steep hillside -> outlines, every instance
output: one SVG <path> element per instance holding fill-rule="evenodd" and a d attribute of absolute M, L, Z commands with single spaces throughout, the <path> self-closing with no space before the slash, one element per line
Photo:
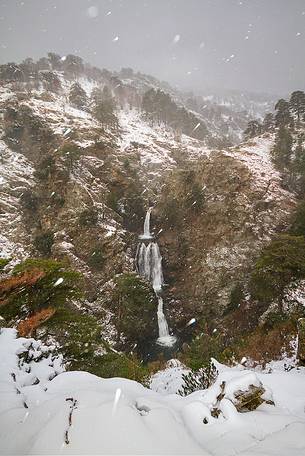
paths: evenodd
<path fill-rule="evenodd" d="M 207 157 L 198 160 L 189 170 L 181 169 L 174 171 L 163 191 L 158 207 L 161 219 L 160 223 L 168 226 L 167 230 L 163 229 L 160 239 L 170 278 L 176 269 L 180 270 L 179 278 L 174 279 L 175 287 L 184 288 L 184 283 L 190 283 L 190 297 L 193 306 L 194 298 L 205 305 L 209 296 L 213 301 L 215 312 L 221 311 L 235 282 L 251 263 L 264 243 L 269 240 L 273 233 L 280 231 L 289 223 L 290 214 L 295 205 L 294 196 L 282 188 L 280 176 L 274 169 L 268 157 L 273 141 L 272 137 L 266 136 L 225 151 L 212 153 Z"/>
<path fill-rule="evenodd" d="M 224 90 L 220 91 L 204 90 L 201 95 L 187 101 L 195 103 L 196 111 L 209 119 L 208 127 L 213 131 L 226 133 L 227 136 L 234 144 L 240 142 L 243 138 L 243 133 L 249 120 L 257 120 L 262 121 L 266 114 L 273 111 L 276 102 L 278 97 L 273 96 L 266 94 L 257 94 L 253 93 Z"/>
<path fill-rule="evenodd" d="M 214 350 L 222 352 L 225 344 L 233 344 L 246 329 L 251 335 L 260 324 L 259 320 L 271 305 L 251 295 L 249 286 L 257 258 L 275 236 L 290 227 L 296 204 L 296 195 L 292 187 L 283 188 L 283 175 L 274 163 L 273 155 L 277 134 L 275 129 L 261 130 L 259 135 L 233 147 L 213 148 L 211 140 L 216 133 L 207 129 L 208 120 L 179 104 L 184 97 L 152 78 L 127 72 L 116 74 L 86 66 L 74 56 L 52 57 L 43 62 L 21 64 L 14 73 L 9 65 L 1 67 L 0 109 L 1 113 L 1 251 L 3 280 L 0 296 L 1 314 L 5 320 L 1 326 L 18 326 L 27 335 L 37 334 L 45 340 L 55 340 L 73 367 L 86 369 L 98 375 L 105 372 L 105 363 L 111 362 L 110 372 L 116 373 L 121 361 L 127 376 L 139 379 L 147 373 L 133 356 L 154 358 L 179 353 L 183 359 L 193 356 L 193 344 L 202 333 L 209 338 L 207 345 L 213 354 L 215 338 L 218 334 L 222 342 Z M 164 311 L 170 331 L 176 335 L 177 343 L 170 354 L 154 348 L 161 311 L 158 293 L 154 294 L 150 284 L 136 273 L 135 255 L 146 212 L 149 207 L 153 207 L 151 228 L 161 250 L 165 282 L 164 293 Z M 92 349 L 90 362 L 81 353 L 82 336 Z M 296 335 L 295 319 L 289 331 L 288 346 Z M 128 353 L 131 357 L 122 359 L 118 351 Z M 67 345 L 66 328 L 73 343 Z M 281 357 L 280 343 L 274 357 Z M 35 298 L 33 286 L 41 300 Z M 210 355 L 202 353 L 204 362 Z M 138 367 L 132 374 L 133 364 Z M 243 320 L 237 312 L 243 312 Z"/>

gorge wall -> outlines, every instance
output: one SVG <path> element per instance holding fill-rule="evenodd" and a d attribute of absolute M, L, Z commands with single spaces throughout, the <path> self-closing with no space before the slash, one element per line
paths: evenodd
<path fill-rule="evenodd" d="M 34 89 L 23 83 L 5 82 L 0 89 L 1 129 L 1 189 L 2 197 L 0 218 L 2 258 L 12 258 L 3 276 L 8 276 L 13 265 L 30 257 L 61 261 L 83 275 L 83 296 L 68 303 L 74 312 L 94 317 L 98 324 L 101 338 L 116 350 L 141 354 L 146 341 L 157 339 L 156 307 L 159 299 L 159 318 L 161 313 L 160 298 L 166 301 L 166 318 L 170 333 L 191 344 L 202 335 L 242 332 L 247 324 L 254 331 L 266 307 L 258 312 L 247 290 L 248 280 L 262 249 L 275 235 L 289 228 L 296 205 L 295 193 L 283 188 L 282 176 L 275 168 L 270 156 L 275 140 L 273 131 L 266 132 L 237 146 L 215 149 L 210 145 L 213 132 L 201 131 L 208 137 L 199 139 L 182 133 L 178 127 L 166 124 L 163 119 L 154 119 L 140 108 L 143 91 L 121 82 L 121 90 L 117 91 L 113 76 L 104 73 L 97 79 L 81 75 L 71 77 L 60 71 L 54 71 L 61 88 L 52 91 L 41 82 Z M 136 274 L 135 256 L 147 209 L 153 205 L 152 220 L 154 241 L 161 251 L 164 282 L 159 279 L 162 295 L 155 296 L 144 273 L 144 280 Z M 112 94 L 115 105 L 107 122 L 97 117 L 92 93 L 105 85 Z M 77 107 L 69 98 L 75 80 L 87 98 L 87 106 Z M 17 325 L 22 317 L 18 312 L 6 319 L 8 325 Z M 38 335 L 48 334 L 49 329 L 43 324 L 37 329 Z M 239 307 L 246 309 L 244 322 L 236 313 Z M 189 122 L 197 118 L 189 115 L 184 108 L 182 117 Z M 180 110 L 171 102 L 174 113 Z M 52 335 L 56 340 L 57 334 L 53 326 Z M 236 302 L 232 310 L 232 295 Z"/>

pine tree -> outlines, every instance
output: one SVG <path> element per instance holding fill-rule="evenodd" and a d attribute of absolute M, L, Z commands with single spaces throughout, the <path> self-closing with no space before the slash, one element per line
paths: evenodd
<path fill-rule="evenodd" d="M 272 159 L 277 168 L 281 170 L 288 167 L 291 163 L 292 148 L 293 140 L 292 136 L 288 129 L 284 127 L 280 127 L 279 131 L 278 131 L 275 144 L 271 152 Z"/>
<path fill-rule="evenodd" d="M 75 78 L 84 72 L 84 64 L 82 58 L 79 57 L 74 55 L 68 54 L 62 64 L 62 66 L 67 76 L 71 78 Z"/>
<path fill-rule="evenodd" d="M 263 132 L 263 128 L 260 122 L 256 120 L 251 120 L 253 121 L 249 121 L 246 130 L 244 131 L 244 135 L 245 139 L 249 139 L 255 137 L 259 135 Z"/>
<path fill-rule="evenodd" d="M 142 108 L 146 113 L 147 116 L 150 120 L 159 124 L 164 123 L 172 128 L 196 139 L 203 140 L 206 136 L 208 132 L 204 122 L 200 121 L 195 115 L 184 108 L 185 107 L 180 107 L 173 101 L 169 95 L 160 90 L 149 89 L 143 96 L 142 103 Z"/>
<path fill-rule="evenodd" d="M 100 87 L 94 87 L 91 93 L 91 95 L 90 97 L 92 105 L 95 105 L 102 102 L 102 91 Z"/>
<path fill-rule="evenodd" d="M 23 74 L 23 80 L 26 81 L 33 79 L 37 77 L 37 65 L 32 58 L 27 58 L 21 62 L 20 67 L 21 70 Z"/>
<path fill-rule="evenodd" d="M 305 175 L 305 150 L 303 146 L 303 141 L 301 136 L 297 139 L 297 144 L 294 153 L 295 158 L 294 159 L 294 168 L 297 173 Z"/>
<path fill-rule="evenodd" d="M 44 90 L 52 92 L 57 93 L 61 90 L 61 83 L 59 78 L 55 72 L 51 71 L 45 71 L 41 73 L 42 82 L 43 84 Z"/>
<path fill-rule="evenodd" d="M 102 93 L 102 99 L 103 103 L 108 105 L 109 109 L 111 109 L 113 112 L 115 108 L 115 104 L 114 99 L 111 92 L 109 88 L 105 85 L 103 88 Z"/>
<path fill-rule="evenodd" d="M 72 105 L 78 109 L 85 109 L 88 104 L 88 99 L 86 93 L 82 88 L 79 83 L 76 82 L 71 86 L 69 94 L 69 100 Z"/>
<path fill-rule="evenodd" d="M 24 77 L 23 78 L 23 73 L 20 67 L 20 66 L 13 62 L 8 63 L 0 66 L 0 80 L 9 81 L 23 81 Z"/>
<path fill-rule="evenodd" d="M 291 96 L 289 102 L 289 106 L 291 110 L 297 117 L 298 123 L 301 119 L 305 120 L 305 93 L 302 91 L 296 91 L 291 94 Z"/>
<path fill-rule="evenodd" d="M 62 61 L 60 55 L 51 52 L 46 55 L 48 55 L 48 59 L 51 65 L 51 68 L 54 70 L 61 70 L 62 66 Z"/>
<path fill-rule="evenodd" d="M 265 132 L 272 131 L 274 128 L 274 117 L 272 113 L 267 113 L 264 118 L 263 123 L 263 129 Z"/>
<path fill-rule="evenodd" d="M 40 71 L 50 70 L 51 69 L 50 60 L 45 57 L 41 57 L 37 62 L 37 70 Z"/>
<path fill-rule="evenodd" d="M 149 89 L 148 91 L 144 93 L 142 101 L 142 109 L 148 113 L 152 115 L 153 114 L 155 114 L 156 94 L 155 90 L 153 89 Z"/>
<path fill-rule="evenodd" d="M 92 112 L 96 119 L 103 124 L 116 127 L 117 125 L 117 119 L 115 113 L 115 102 L 110 90 L 107 86 L 104 86 L 103 90 L 96 88 L 92 91 L 91 98 L 93 106 L 92 108 Z"/>
<path fill-rule="evenodd" d="M 282 99 L 281 99 L 276 103 L 275 108 L 276 112 L 274 117 L 275 119 L 275 126 L 279 128 L 293 125 L 293 121 L 292 117 L 290 113 L 289 104 L 286 100 Z"/>

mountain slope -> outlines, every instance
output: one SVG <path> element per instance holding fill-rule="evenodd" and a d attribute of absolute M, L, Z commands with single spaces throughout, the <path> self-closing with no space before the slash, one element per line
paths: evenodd
<path fill-rule="evenodd" d="M 165 312 L 170 326 L 179 336 L 177 350 L 181 351 L 184 342 L 194 341 L 203 328 L 210 338 L 214 331 L 229 342 L 246 328 L 254 332 L 259 319 L 266 309 L 264 304 L 258 311 L 247 290 L 243 288 L 243 304 L 247 318 L 236 327 L 237 315 L 231 312 L 232 296 L 239 287 L 245 288 L 260 252 L 276 234 L 289 226 L 296 203 L 294 194 L 283 188 L 281 175 L 269 157 L 274 144 L 274 133 L 270 131 L 234 147 L 214 149 L 207 138 L 200 140 L 182 133 L 180 119 L 193 122 L 196 117 L 188 116 L 189 111 L 180 109 L 177 102 L 185 97 L 169 91 L 175 101 L 160 93 L 159 82 L 141 76 L 119 79 L 122 75 L 85 67 L 72 71 L 66 62 L 71 56 L 52 68 L 34 71 L 26 81 L 6 79 L 2 81 L 0 102 L 2 138 L 2 163 L 4 202 L 0 219 L 2 235 L 2 258 L 12 256 L 12 262 L 4 269 L 5 279 L 10 276 L 12 265 L 30 257 L 56 260 L 80 272 L 84 276 L 83 297 L 68 303 L 75 318 L 78 311 L 88 324 L 100 327 L 101 337 L 109 341 L 116 350 L 135 351 L 140 358 L 155 338 L 155 317 L 150 317 L 151 308 L 136 312 L 131 303 L 144 299 L 148 306 L 154 301 L 147 283 L 143 284 L 135 273 L 135 255 L 147 208 L 153 205 L 152 218 L 153 231 L 158 234 L 165 275 Z M 141 97 L 148 87 L 157 89 L 152 98 L 157 107 L 168 106 L 168 118 L 144 109 Z M 7 325 L 18 326 L 21 317 L 31 318 L 33 310 L 20 313 L 17 308 L 7 321 Z M 41 325 L 36 330 L 47 338 L 53 318 Z M 97 107 L 111 109 L 111 116 L 103 110 L 97 111 Z M 185 326 L 191 318 L 197 320 L 195 325 Z M 77 100 L 71 96 L 72 89 L 78 93 Z M 97 319 L 88 323 L 87 314 Z M 171 121 L 175 114 L 179 115 L 176 123 Z M 122 331 L 122 320 L 129 322 Z M 295 327 L 287 344 L 295 336 Z M 225 321 L 228 312 L 232 322 Z M 62 331 L 58 338 L 62 344 Z"/>

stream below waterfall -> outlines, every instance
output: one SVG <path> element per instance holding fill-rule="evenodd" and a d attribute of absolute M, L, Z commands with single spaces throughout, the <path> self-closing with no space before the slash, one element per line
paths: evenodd
<path fill-rule="evenodd" d="M 138 237 L 140 241 L 137 248 L 136 258 L 136 262 L 138 273 L 148 281 L 150 282 L 152 286 L 158 301 L 157 315 L 159 336 L 156 342 L 158 345 L 166 347 L 173 347 L 178 339 L 174 335 L 170 335 L 167 321 L 164 312 L 164 304 L 162 296 L 162 288 L 164 284 L 162 265 L 162 258 L 158 244 L 154 239 L 154 237 L 150 231 L 150 221 L 152 208 L 149 208 L 145 217 L 143 234 Z"/>

